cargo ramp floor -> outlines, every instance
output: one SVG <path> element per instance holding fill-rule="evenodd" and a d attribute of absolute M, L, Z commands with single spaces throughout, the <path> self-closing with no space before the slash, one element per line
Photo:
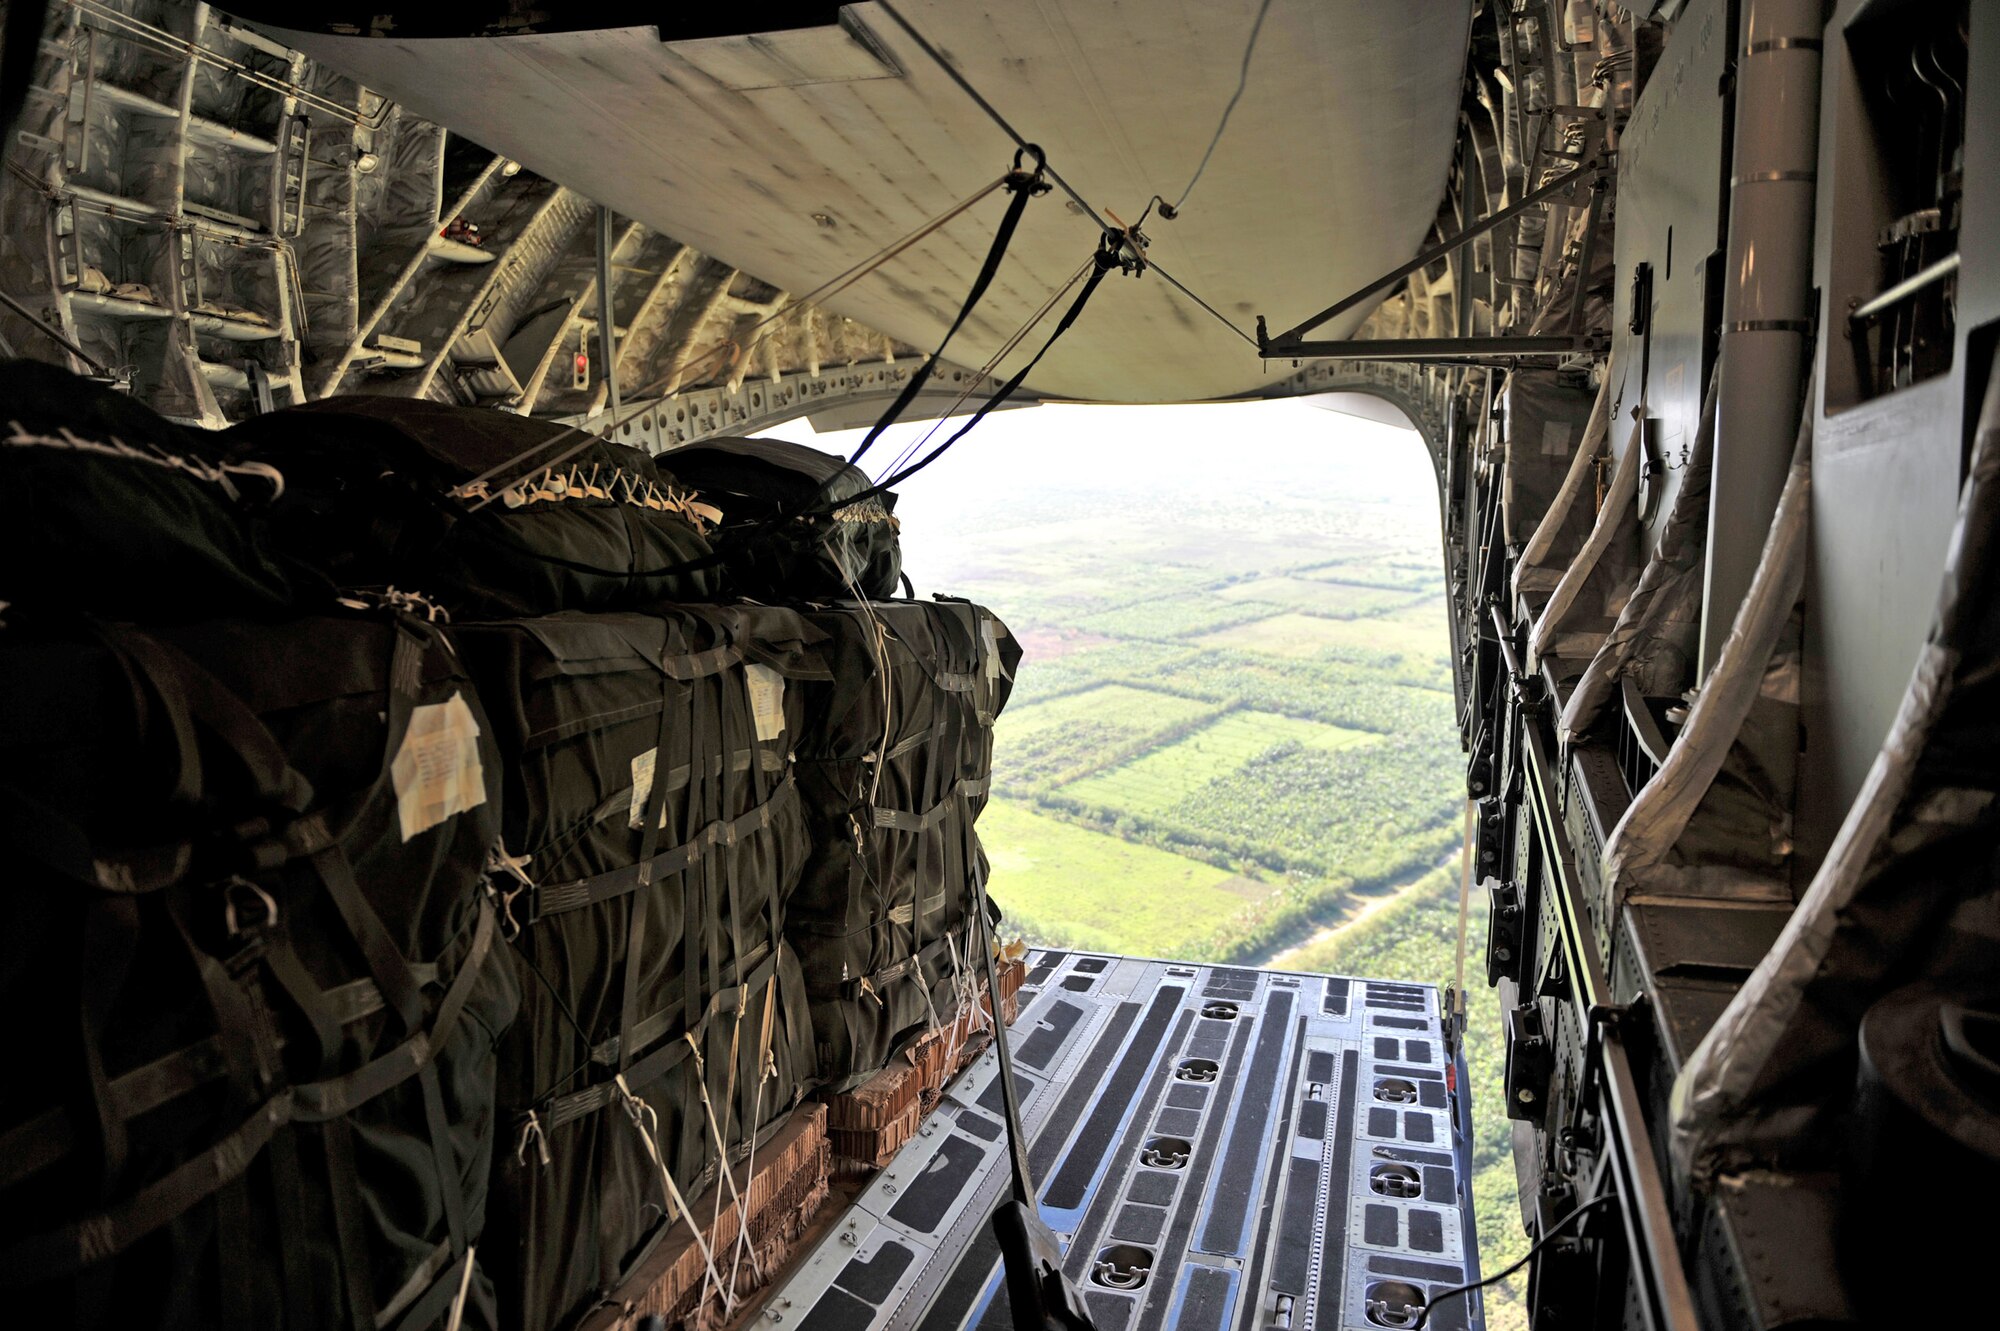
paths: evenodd
<path fill-rule="evenodd" d="M 1042 1214 L 1066 1247 L 1066 1266 L 1101 1331 L 1364 1331 L 1407 1324 L 1368 1306 L 1379 1298 L 1398 1310 L 1411 1288 L 1425 1296 L 1478 1278 L 1463 1062 L 1445 1051 L 1437 989 L 1428 986 L 1048 951 L 1034 953 L 1010 1042 Z M 924 1126 L 767 1297 L 760 1321 L 789 1331 L 1008 1331 L 1011 1325 L 989 1218 L 1009 1185 L 997 1057 L 990 1049 L 952 1084 Z M 1474 1331 L 1484 1323 L 1477 1292 L 1443 1302 L 1427 1323 L 1440 1331 Z"/>

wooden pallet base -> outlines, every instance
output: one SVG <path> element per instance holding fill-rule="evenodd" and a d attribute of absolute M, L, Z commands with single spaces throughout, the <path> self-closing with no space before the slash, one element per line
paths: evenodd
<path fill-rule="evenodd" d="M 753 1175 L 745 1188 L 739 1162 L 736 1179 L 749 1211 L 748 1247 L 739 1246 L 740 1214 L 720 1180 L 688 1204 L 696 1218 L 707 1218 L 703 1231 L 723 1282 L 735 1282 L 731 1300 L 708 1274 L 707 1264 L 684 1219 L 627 1282 L 619 1298 L 585 1321 L 579 1331 L 633 1331 L 643 1317 L 661 1315 L 669 1327 L 700 1331 L 728 1323 L 739 1306 L 767 1284 L 789 1260 L 828 1196 L 830 1159 L 825 1106 L 809 1100 L 798 1107 L 786 1125 L 756 1152 Z M 724 1191 L 718 1213 L 717 1190 Z"/>
<path fill-rule="evenodd" d="M 983 993 L 978 1009 L 964 1008 L 953 1020 L 924 1034 L 895 1057 L 891 1065 L 851 1090 L 822 1096 L 829 1110 L 828 1129 L 836 1174 L 872 1171 L 884 1167 L 915 1134 L 924 1117 L 936 1106 L 946 1085 L 985 1048 L 988 1040 L 987 1001 Z M 1002 965 L 999 976 L 1005 1023 L 1011 1025 L 1018 1014 L 1018 991 L 1026 975 L 1025 962 L 1017 958 Z"/>

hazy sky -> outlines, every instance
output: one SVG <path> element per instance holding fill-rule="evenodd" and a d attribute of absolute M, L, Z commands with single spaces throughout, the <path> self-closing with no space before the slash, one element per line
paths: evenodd
<path fill-rule="evenodd" d="M 950 544 L 958 528 L 996 526 L 1053 493 L 1086 494 L 1121 491 L 1154 498 L 1241 495 L 1256 502 L 1310 504 L 1337 497 L 1416 507 L 1436 520 L 1436 482 L 1417 433 L 1325 409 L 1304 398 L 1210 405 L 1098 406 L 1058 404 L 994 412 L 934 464 L 897 487 L 907 555 Z M 763 433 L 849 456 L 866 433 L 860 429 L 817 435 L 802 418 Z M 877 476 L 910 444 L 933 428 L 928 422 L 887 430 L 862 463 Z M 963 422 L 952 419 L 939 429 L 926 450 L 944 439 Z"/>

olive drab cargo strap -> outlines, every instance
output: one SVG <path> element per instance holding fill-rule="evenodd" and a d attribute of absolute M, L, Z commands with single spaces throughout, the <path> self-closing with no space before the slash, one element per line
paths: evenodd
<path fill-rule="evenodd" d="M 693 792 L 701 771 L 694 757 L 694 723 L 676 727 L 674 700 L 678 691 L 687 691 L 693 703 L 692 687 L 678 678 L 669 660 L 680 636 L 676 625 L 667 622 L 667 652 L 662 657 L 663 695 L 655 742 L 655 773 L 648 794 L 637 866 L 637 879 L 627 914 L 627 932 L 619 1026 L 617 1069 L 622 1074 L 630 1067 L 636 1047 L 634 1035 L 639 1019 L 640 972 L 644 956 L 647 889 L 654 881 L 654 863 L 664 829 L 668 803 L 666 768 L 685 764 L 689 771 L 687 808 L 678 840 L 683 844 L 692 840 Z M 684 950 L 693 912 L 701 907 L 698 900 L 683 907 Z M 683 1013 L 694 1009 L 693 993 L 684 987 L 694 981 L 684 977 Z"/>
<path fill-rule="evenodd" d="M 796 740 L 784 715 L 784 694 L 777 701 L 779 732 L 768 741 L 761 735 L 749 668 L 746 663 L 737 700 L 745 731 L 744 747 L 747 751 L 751 786 L 757 807 L 765 807 L 773 798 L 772 784 L 775 775 L 780 789 L 791 789 L 796 800 L 796 791 L 790 758 L 791 746 Z M 775 956 L 782 940 L 784 895 L 774 884 L 762 909 L 768 924 L 768 935 L 764 945 Z M 740 932 L 741 920 L 736 901 L 732 901 L 732 929 L 737 931 L 733 941 L 736 968 L 740 972 L 747 960 Z M 724 743 L 730 773 L 734 771 L 734 746 Z M 731 627 L 748 633 L 748 625 Z M 775 751 L 767 754 L 767 743 Z M 763 669 L 776 669 L 764 664 Z"/>
<path fill-rule="evenodd" d="M 276 868 L 281 857 L 267 841 L 272 822 L 296 816 L 313 799 L 312 787 L 292 767 L 257 715 L 208 672 L 168 643 L 127 627 L 94 624 L 87 626 L 120 667 L 131 689 L 130 701 L 141 733 L 147 732 L 156 718 L 168 729 L 176 768 L 165 802 L 175 808 L 195 809 L 212 783 L 203 767 L 198 730 L 220 740 L 252 787 L 252 799 L 266 815 L 231 830 L 244 869 Z M 23 790 L 0 789 L 0 828 L 9 844 L 62 876 L 105 892 L 145 894 L 178 884 L 195 868 L 193 842 L 111 849 L 97 846 L 89 833 Z"/>
<path fill-rule="evenodd" d="M 534 1112 L 541 1131 L 548 1133 L 622 1100 L 615 1079 L 607 1079 L 570 1093 L 546 1096 Z M 629 1087 L 644 1090 L 687 1061 L 692 1052 L 685 1038 L 657 1044 L 649 1053 L 626 1064 L 621 1075 Z M 713 995 L 685 1029 L 702 1031 L 715 1016 L 734 1011 L 741 993 L 757 990 L 778 971 L 778 956 L 768 958 L 740 983 Z M 593 1061 L 609 1065 L 617 1061 L 614 1041 L 606 1041 L 593 1056 Z M 670 1028 L 662 1021 L 653 1039 L 665 1034 Z M 643 1036 L 648 1028 L 642 1025 L 637 1031 Z"/>
<path fill-rule="evenodd" d="M 554 916 L 601 904 L 639 890 L 643 876 L 648 883 L 681 872 L 716 849 L 735 845 L 772 826 L 800 803 L 796 782 L 787 776 L 768 799 L 734 819 L 710 823 L 700 829 L 690 841 L 656 853 L 652 860 L 621 867 L 588 878 L 550 885 L 522 885 L 519 904 L 514 907 L 516 921 L 525 927 Z"/>
<path fill-rule="evenodd" d="M 668 1034 L 694 1028 L 707 998 L 729 984 L 753 955 L 764 963 L 756 973 L 767 974 L 780 938 L 780 904 L 773 898 L 769 942 L 747 949 L 740 944 L 739 880 L 717 861 L 716 851 L 736 846 L 780 825 L 801 807 L 796 780 L 788 771 L 773 783 L 754 753 L 714 742 L 729 738 L 709 723 L 712 716 L 727 725 L 731 715 L 747 715 L 747 698 L 734 708 L 727 705 L 733 666 L 743 659 L 734 645 L 666 655 L 660 662 L 667 692 L 658 739 L 672 743 L 655 749 L 655 772 L 646 798 L 640 860 L 584 879 L 544 886 L 522 876 L 518 889 L 506 894 L 511 922 L 525 928 L 553 917 L 631 896 L 626 953 L 627 991 L 635 992 L 645 953 L 644 892 L 669 876 L 683 874 L 682 964 L 678 969 L 678 997 L 650 1013 L 621 1006 L 618 1031 L 586 1051 L 589 1062 L 625 1072 L 630 1085 L 643 1087 L 672 1065 L 639 1055 Z M 711 870 L 726 888 L 738 949 L 733 963 L 724 968 L 714 911 L 707 908 L 715 880 L 693 877 L 688 870 Z M 553 1099 L 542 1096 L 534 1130 L 542 1130 L 615 1100 L 586 1091 Z M 761 797 L 754 806 L 730 819 L 720 817 L 725 779 L 742 773 Z M 658 845 L 669 816 L 665 799 L 672 790 L 685 790 L 687 802 L 677 822 L 684 841 L 663 850 Z M 630 805 L 629 788 L 604 801 L 598 813 Z M 686 700 L 687 723 L 674 704 L 677 689 Z M 669 624 L 670 639 L 678 640 L 679 629 Z"/>
<path fill-rule="evenodd" d="M 987 793 L 988 781 L 962 778 L 954 783 L 937 801 L 921 812 L 915 812 L 874 806 L 868 810 L 872 825 L 880 829 L 910 834 L 920 834 L 936 827 L 961 807 L 967 797 Z"/>
<path fill-rule="evenodd" d="M 695 682 L 697 697 L 703 700 L 695 712 L 695 734 L 703 769 L 703 781 L 689 787 L 689 812 L 703 823 L 719 820 L 725 804 L 730 766 L 727 754 L 728 717 L 727 676 L 718 670 Z M 736 876 L 718 874 L 714 859 L 703 859 L 689 876 L 699 879 L 701 908 L 684 919 L 684 936 L 698 939 L 704 993 L 713 994 L 721 991 L 721 933 L 723 912 L 734 913 L 734 896 L 725 898 L 725 887 L 734 888 Z"/>
<path fill-rule="evenodd" d="M 429 1068 L 459 1018 L 490 953 L 496 929 L 491 903 L 481 898 L 472 942 L 430 1025 L 358 1069 L 327 1080 L 290 1086 L 267 1099 L 223 1138 L 140 1190 L 92 1215 L 0 1248 L 0 1288 L 12 1288 L 74 1274 L 121 1252 L 241 1176 L 281 1129 L 293 1123 L 327 1122 L 343 1115 Z"/>
<path fill-rule="evenodd" d="M 836 998 L 846 1001 L 857 1001 L 872 991 L 880 993 L 887 985 L 912 974 L 929 989 L 925 971 L 941 959 L 950 960 L 964 935 L 963 929 L 950 929 L 908 956 L 886 965 L 864 976 L 851 978 L 838 984 L 812 991 L 813 998 Z"/>
<path fill-rule="evenodd" d="M 14 1244 L 0 1254 L 0 1287 L 67 1277 L 107 1260 L 208 1200 L 224 1252 L 243 1253 L 265 1238 L 276 1247 L 288 1306 L 344 1313 L 349 1331 L 373 1331 L 377 1324 L 368 1233 L 346 1114 L 415 1075 L 427 1105 L 426 1142 L 446 1217 L 450 1255 L 468 1252 L 466 1206 L 434 1060 L 486 966 L 496 925 L 489 904 L 481 899 L 460 968 L 427 1027 L 423 989 L 439 979 L 439 966 L 406 959 L 356 883 L 343 841 L 392 781 L 392 765 L 421 692 L 427 639 L 396 615 L 388 680 L 383 758 L 373 781 L 343 799 L 304 814 L 314 792 L 249 705 L 176 647 L 124 628 L 99 633 L 133 685 L 142 734 L 156 718 L 173 737 L 176 768 L 168 803 L 191 806 L 213 783 L 201 764 L 196 730 L 215 736 L 249 782 L 251 815 L 230 830 L 240 871 L 260 875 L 302 863 L 334 908 L 367 966 L 367 976 L 324 991 L 299 960 L 272 890 L 240 875 L 187 883 L 196 860 L 186 845 L 141 857 L 92 856 L 87 876 L 60 862 L 49 866 L 112 893 L 85 913 L 84 1069 L 102 1160 L 114 1171 L 124 1156 L 125 1123 L 217 1080 L 226 1080 L 245 1119 L 227 1136 L 119 1202 L 103 1192 L 98 1214 Z M 101 1062 L 104 999 L 116 994 L 139 929 L 136 894 L 150 895 L 180 941 L 216 1032 L 111 1080 Z M 300 1134 L 320 1141 L 342 1290 L 319 1289 L 304 1231 L 282 1214 L 270 1234 L 255 1233 L 245 1172 L 261 1157 L 280 1198 L 304 1196 Z M 69 1113 L 58 1106 L 8 1133 L 9 1184 L 56 1163 L 79 1144 Z M 393 1012 L 401 1040 L 391 1051 L 341 1076 L 331 1076 L 348 1026 L 386 1008 Z M 280 1314 L 252 1283 L 223 1280 L 215 1291 L 224 1320 L 267 1324 Z M 286 1053 L 266 992 L 295 1009 L 311 1047 Z M 196 941 L 196 922 L 219 912 L 235 955 L 217 956 Z M 281 1088 L 285 1063 L 317 1069 L 318 1079 Z M 73 860 L 78 838 L 57 836 L 55 845 Z M 246 979 L 253 967 L 271 980 L 268 991 Z"/>

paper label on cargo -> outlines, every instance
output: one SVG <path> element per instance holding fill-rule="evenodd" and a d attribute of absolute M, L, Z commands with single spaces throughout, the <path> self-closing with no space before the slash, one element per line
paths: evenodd
<path fill-rule="evenodd" d="M 776 740 L 785 732 L 785 721 L 783 705 L 785 680 L 775 669 L 753 663 L 745 666 L 745 674 L 757 738 L 759 742 Z"/>
<path fill-rule="evenodd" d="M 914 907 L 912 903 L 902 903 L 891 908 L 889 918 L 892 923 L 899 925 L 908 926 L 914 921 Z"/>
<path fill-rule="evenodd" d="M 1567 422 L 1549 421 L 1543 423 L 1540 447 L 1541 453 L 1546 456 L 1567 456 L 1570 451 L 1572 428 Z"/>
<path fill-rule="evenodd" d="M 982 618 L 980 622 L 981 641 L 984 672 L 989 681 L 997 680 L 1000 676 L 1002 665 L 997 644 L 995 621 L 989 618 Z"/>
<path fill-rule="evenodd" d="M 651 748 L 633 758 L 630 764 L 632 794 L 629 815 L 629 826 L 634 830 L 642 830 L 644 823 L 647 803 L 655 775 L 658 748 Z"/>
<path fill-rule="evenodd" d="M 391 776 L 397 799 L 401 836 L 404 842 L 460 813 L 479 807 L 487 799 L 478 741 L 481 730 L 463 696 L 455 692 L 447 702 L 414 707 L 405 733 L 391 764 Z"/>

